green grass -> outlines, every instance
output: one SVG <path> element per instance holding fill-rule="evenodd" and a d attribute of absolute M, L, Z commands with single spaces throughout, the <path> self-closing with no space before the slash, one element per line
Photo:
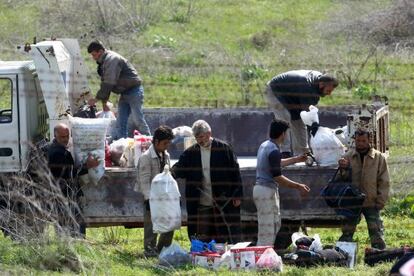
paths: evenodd
<path fill-rule="evenodd" d="M 108 227 L 106 228 L 87 228 L 87 239 L 83 241 L 60 241 L 52 240 L 44 244 L 17 244 L 6 238 L 0 238 L 0 272 L 24 273 L 23 274 L 31 273 L 39 275 L 61 273 L 68 274 L 78 272 L 89 274 L 124 275 L 163 275 L 167 274 L 182 275 L 206 275 L 213 272 L 203 268 L 190 265 L 172 270 L 160 267 L 156 258 L 145 258 L 143 254 L 143 229 L 127 229 L 120 227 Z M 386 263 L 371 267 L 363 265 L 364 248 L 370 246 L 366 225 L 363 219 L 357 229 L 355 239 L 358 243 L 358 265 L 352 270 L 344 268 L 322 266 L 308 269 L 285 265 L 283 275 L 386 275 L 393 263 Z M 384 216 L 385 234 L 387 245 L 392 248 L 411 244 L 414 239 L 414 219 L 397 216 L 390 217 Z M 339 229 L 321 228 L 308 228 L 308 235 L 319 234 L 324 245 L 334 244 L 340 235 Z M 184 226 L 180 231 L 175 232 L 174 241 L 180 244 L 187 252 L 190 246 Z M 234 272 L 222 269 L 220 275 L 237 275 L 241 272 Z M 253 274 L 258 272 L 243 272 L 244 275 Z"/>

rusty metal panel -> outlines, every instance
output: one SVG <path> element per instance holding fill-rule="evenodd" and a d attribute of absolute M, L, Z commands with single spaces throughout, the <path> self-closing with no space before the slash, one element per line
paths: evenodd
<path fill-rule="evenodd" d="M 295 181 L 306 184 L 312 189 L 307 197 L 301 197 L 298 191 L 289 188 L 279 187 L 279 194 L 282 219 L 308 221 L 316 218 L 323 220 L 336 220 L 340 219 L 331 208 L 327 206 L 324 200 L 320 195 L 321 189 L 325 186 L 335 173 L 336 167 L 318 167 L 296 166 L 294 165 L 283 168 L 282 173 L 287 177 Z M 242 205 L 242 214 L 243 220 L 256 220 L 256 209 L 253 200 L 253 188 L 255 181 L 256 170 L 252 168 L 248 168 L 242 171 L 244 198 Z"/>
<path fill-rule="evenodd" d="M 233 146 L 241 165 L 244 193 L 244 200 L 242 204 L 242 219 L 247 220 L 256 220 L 255 208 L 252 198 L 252 194 L 255 177 L 255 157 L 259 146 L 268 136 L 268 126 L 273 118 L 272 112 L 264 108 L 206 109 L 187 108 L 183 109 L 167 108 L 145 110 L 145 114 L 151 130 L 162 124 L 166 124 L 172 127 L 184 125 L 191 126 L 193 122 L 199 119 L 203 119 L 210 123 L 213 132 L 213 136 L 229 142 Z M 91 226 L 96 225 L 142 225 L 143 219 L 143 197 L 141 193 L 133 191 L 137 175 L 137 169 L 115 168 L 108 168 L 103 179 L 95 186 L 90 185 L 83 187 L 84 196 L 83 211 L 87 224 Z M 298 220 L 338 220 L 338 218 L 319 196 L 320 189 L 326 184 L 334 172 L 336 168 L 324 167 L 291 166 L 284 169 L 283 174 L 296 181 L 308 184 L 311 188 L 311 194 L 306 198 L 301 198 L 296 191 L 280 187 L 280 192 L 282 215 L 283 219 Z M 320 122 L 322 126 L 333 127 L 346 125 L 347 114 L 354 111 L 356 107 L 352 106 L 337 108 L 320 108 Z M 182 195 L 183 224 L 186 220 L 185 199 Z M 184 183 L 179 183 L 180 192 L 184 196 Z M 179 157 L 179 151 L 176 157 L 172 155 L 172 159 Z M 245 156 L 250 158 L 239 158 Z"/>
<path fill-rule="evenodd" d="M 122 221 L 126 222 L 137 221 L 143 221 L 143 197 L 141 193 L 135 192 L 133 189 L 137 178 L 137 170 L 133 168 L 107 168 L 104 177 L 99 181 L 98 185 L 89 184 L 82 187 L 84 195 L 82 209 L 87 224 L 94 224 L 115 223 Z"/>

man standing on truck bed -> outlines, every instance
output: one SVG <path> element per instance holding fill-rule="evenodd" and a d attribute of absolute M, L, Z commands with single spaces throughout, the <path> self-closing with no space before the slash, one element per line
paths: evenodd
<path fill-rule="evenodd" d="M 380 216 L 380 212 L 384 207 L 389 195 L 390 183 L 389 172 L 387 162 L 383 154 L 370 146 L 370 133 L 364 130 L 358 130 L 355 134 L 355 149 L 352 149 L 345 154 L 344 158 L 340 159 L 338 162 L 341 169 L 338 177 L 342 177 L 343 181 L 352 179 L 352 183 L 360 189 L 366 196 L 363 204 L 362 213 L 364 215 L 367 225 L 372 247 L 383 250 L 386 246 L 383 235 L 383 223 Z M 351 242 L 357 225 L 362 217 L 358 217 L 346 220 L 342 228 L 342 235 L 339 240 Z"/>
<path fill-rule="evenodd" d="M 186 180 L 185 188 L 186 202 L 188 218 L 188 235 L 191 240 L 194 237 L 206 242 L 210 242 L 213 238 L 216 242 L 225 243 L 223 242 L 235 243 L 240 240 L 240 205 L 243 192 L 239 165 L 236 157 L 231 147 L 224 142 L 212 137 L 211 128 L 209 124 L 203 120 L 197 120 L 192 127 L 192 131 L 197 143 L 184 151 L 180 157 L 178 162 L 173 166 L 173 175 L 177 178 L 182 178 Z"/>
<path fill-rule="evenodd" d="M 339 85 L 337 79 L 329 75 L 322 74 L 321 72 L 308 70 L 295 70 L 282 73 L 272 78 L 267 84 L 266 92 L 267 94 L 269 107 L 273 109 L 276 118 L 284 120 L 290 123 L 291 129 L 288 133 L 284 142 L 281 146 L 281 152 L 283 157 L 290 157 L 294 155 L 302 154 L 308 152 L 306 128 L 300 116 L 300 111 L 308 111 L 309 105 L 316 105 L 319 101 L 320 97 L 331 95 L 332 91 Z"/>
<path fill-rule="evenodd" d="M 99 165 L 99 161 L 90 156 L 88 158 L 85 165 L 79 169 L 75 168 L 74 160 L 71 153 L 67 150 L 70 134 L 69 128 L 66 124 L 60 123 L 54 127 L 54 139 L 48 148 L 48 165 L 52 174 L 56 180 L 64 196 L 68 201 L 67 203 L 71 208 L 65 212 L 62 210 L 58 210 L 58 220 L 59 226 L 63 228 L 64 231 L 69 231 L 69 235 L 76 235 L 79 233 L 83 236 L 86 232 L 85 225 L 78 204 L 78 200 L 82 193 L 77 176 L 83 174 L 87 174 L 87 169 L 95 167 Z M 72 218 L 67 217 L 68 214 L 73 215 L 78 225 L 74 225 Z M 60 204 L 63 205 L 56 208 L 61 208 L 64 204 Z"/>
<path fill-rule="evenodd" d="M 279 197 L 278 189 L 279 185 L 283 187 L 297 189 L 302 195 L 306 195 L 311 190 L 307 185 L 295 182 L 282 175 L 281 168 L 298 162 L 304 162 L 306 159 L 306 155 L 298 156 L 285 159 L 282 159 L 279 147 L 287 135 L 289 124 L 285 121 L 276 119 L 270 123 L 269 134 L 269 139 L 262 143 L 258 149 L 256 175 L 256 182 L 253 191 L 253 199 L 257 208 L 258 224 L 258 235 L 257 246 L 273 246 L 278 232 L 281 226 L 281 221 Z"/>
<path fill-rule="evenodd" d="M 90 106 L 94 104 L 99 100 L 102 101 L 104 111 L 110 110 L 107 104 L 111 92 L 121 95 L 118 102 L 118 114 L 117 118 L 118 136 L 116 139 L 128 137 L 128 119 L 130 115 L 133 122 L 142 134 L 147 135 L 151 135 L 150 130 L 142 112 L 142 108 L 144 96 L 144 92 L 141 79 L 138 75 L 137 71 L 129 61 L 117 53 L 106 49 L 100 41 L 94 41 L 89 44 L 87 50 L 98 65 L 97 71 L 101 79 L 100 89 L 97 93 L 96 98 L 89 101 Z"/>
<path fill-rule="evenodd" d="M 148 150 L 145 151 L 139 159 L 138 166 L 138 180 L 133 190 L 140 191 L 144 197 L 144 253 L 146 257 L 156 256 L 161 252 L 162 248 L 170 246 L 173 238 L 174 231 L 160 234 L 157 244 L 157 234 L 153 232 L 153 228 L 149 200 L 151 188 L 151 183 L 154 177 L 163 171 L 165 165 L 170 166 L 170 156 L 167 150 L 174 136 L 171 128 L 167 126 L 159 126 L 154 132 L 152 143 Z"/>

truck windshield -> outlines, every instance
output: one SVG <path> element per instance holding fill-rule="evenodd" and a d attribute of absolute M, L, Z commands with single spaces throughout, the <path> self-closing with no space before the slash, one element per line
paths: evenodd
<path fill-rule="evenodd" d="M 10 123 L 12 120 L 12 82 L 10 79 L 4 78 L 0 78 L 0 124 L 5 123 Z"/>

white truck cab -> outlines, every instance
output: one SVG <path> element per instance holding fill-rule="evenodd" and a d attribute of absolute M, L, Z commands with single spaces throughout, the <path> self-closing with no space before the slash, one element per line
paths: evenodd
<path fill-rule="evenodd" d="M 76 39 L 63 39 L 40 42 L 20 48 L 24 52 L 30 55 L 32 61 L 0 61 L 0 138 L 2 142 L 0 146 L 0 172 L 13 172 L 26 171 L 28 164 L 28 155 L 33 144 L 46 138 L 50 140 L 53 138 L 53 128 L 59 122 L 66 121 L 65 113 L 69 113 L 72 107 L 75 111 L 79 106 L 90 94 L 87 81 L 87 73 L 80 53 L 80 49 Z"/>

